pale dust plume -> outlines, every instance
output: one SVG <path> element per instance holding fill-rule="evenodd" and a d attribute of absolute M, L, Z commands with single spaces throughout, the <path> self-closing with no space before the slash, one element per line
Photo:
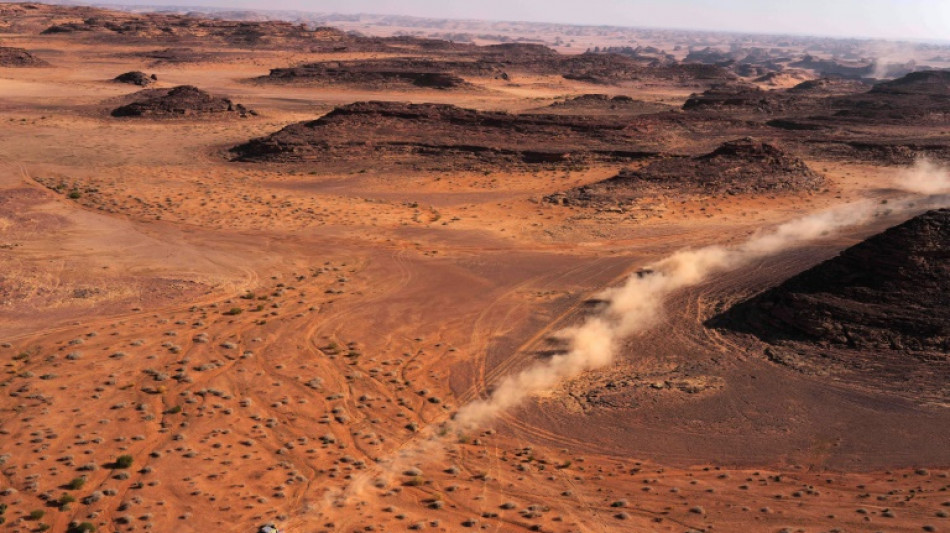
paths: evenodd
<path fill-rule="evenodd" d="M 885 202 L 866 200 L 847 204 L 785 223 L 769 231 L 760 231 L 741 244 L 733 246 L 717 245 L 677 252 L 627 279 L 623 285 L 605 290 L 598 297 L 608 302 L 602 312 L 578 325 L 561 331 L 558 336 L 568 341 L 569 350 L 502 379 L 489 397 L 462 406 L 452 420 L 441 426 L 426 428 L 420 438 L 406 444 L 404 448 L 379 465 L 378 471 L 361 475 L 346 490 L 328 494 L 328 501 L 343 502 L 363 494 L 371 484 L 387 485 L 414 461 L 439 457 L 447 451 L 443 439 L 482 427 L 503 412 L 516 406 L 529 397 L 551 390 L 562 381 L 611 364 L 622 339 L 645 331 L 659 323 L 663 316 L 663 302 L 675 291 L 702 283 L 713 274 L 734 270 L 761 258 L 828 236 L 844 228 L 864 224 L 879 216 L 916 211 L 947 205 L 950 191 L 950 172 L 929 162 L 922 161 L 898 174 L 898 187 L 913 194 Z"/>
<path fill-rule="evenodd" d="M 563 330 L 558 336 L 564 338 L 570 347 L 567 351 L 503 379 L 488 398 L 475 401 L 461 408 L 449 426 L 455 431 L 464 432 L 482 426 L 500 413 L 517 405 L 528 397 L 551 389 L 561 381 L 609 364 L 614 360 L 619 342 L 624 338 L 644 331 L 655 325 L 662 316 L 664 299 L 674 291 L 701 283 L 712 274 L 736 269 L 753 261 L 817 239 L 846 227 L 860 225 L 879 215 L 946 204 L 946 197 L 932 196 L 950 192 L 950 172 L 924 159 L 899 173 L 897 186 L 905 191 L 924 196 L 908 196 L 886 204 L 869 200 L 852 203 L 785 223 L 770 231 L 758 233 L 742 244 L 730 247 L 716 245 L 693 250 L 680 251 L 648 268 L 650 274 L 630 276 L 622 286 L 605 290 L 599 297 L 609 302 L 602 313 L 588 319 L 579 326 Z"/>

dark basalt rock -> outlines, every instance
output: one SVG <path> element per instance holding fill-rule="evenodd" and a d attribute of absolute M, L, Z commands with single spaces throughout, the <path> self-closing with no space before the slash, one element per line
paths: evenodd
<path fill-rule="evenodd" d="M 836 78 L 820 78 L 812 80 L 804 81 L 787 90 L 792 94 L 822 96 L 834 96 L 866 92 L 868 89 L 868 84 L 856 80 Z"/>
<path fill-rule="evenodd" d="M 774 111 L 777 105 L 775 99 L 770 97 L 770 93 L 752 84 L 737 82 L 717 85 L 699 94 L 694 94 L 689 97 L 683 106 L 685 111 L 709 109 L 738 108 L 767 111 Z"/>
<path fill-rule="evenodd" d="M 894 80 L 876 84 L 869 92 L 873 94 L 906 95 L 928 95 L 946 98 L 950 97 L 950 70 L 943 71 L 926 71 L 914 72 Z"/>
<path fill-rule="evenodd" d="M 712 321 L 713 325 L 754 334 L 769 343 L 789 340 L 862 349 L 950 352 L 950 208 L 928 212 L 873 237 L 749 300 L 739 304 Z"/>
<path fill-rule="evenodd" d="M 154 73 L 151 76 L 139 71 L 132 71 L 121 74 L 112 80 L 118 83 L 123 83 L 141 86 L 149 86 L 157 81 L 157 77 Z"/>
<path fill-rule="evenodd" d="M 20 48 L 0 46 L 0 67 L 12 67 L 16 68 L 31 67 L 44 67 L 49 66 L 49 63 L 37 57 L 25 49 Z"/>
<path fill-rule="evenodd" d="M 232 148 L 235 160 L 260 162 L 264 161 L 293 163 L 307 161 L 362 158 L 381 155 L 443 162 L 463 168 L 474 163 L 536 164 L 541 163 L 578 162 L 590 159 L 617 161 L 640 158 L 656 153 L 639 149 L 635 141 L 641 134 L 630 128 L 630 121 L 617 117 L 532 114 L 511 114 L 503 112 L 480 111 L 439 104 L 410 104 L 391 102 L 361 102 L 339 107 L 319 119 L 290 125 L 275 133 Z"/>
<path fill-rule="evenodd" d="M 464 79 L 451 73 L 464 71 L 468 75 L 495 75 L 501 71 L 488 67 L 482 68 L 474 62 L 435 61 L 426 59 L 410 58 L 394 58 L 392 59 L 352 61 L 332 61 L 312 63 L 294 67 L 272 69 L 268 75 L 257 79 L 261 81 L 284 82 L 305 82 L 335 84 L 380 85 L 393 84 L 409 84 L 421 87 L 447 89 L 469 86 Z"/>
<path fill-rule="evenodd" d="M 772 361 L 805 373 L 835 376 L 838 381 L 851 382 L 921 401 L 932 400 L 944 402 L 950 399 L 950 305 L 950 209 L 939 209 L 925 213 L 875 236 L 753 298 L 742 302 L 708 321 L 706 326 L 752 335 L 768 344 L 764 354 Z"/>
<path fill-rule="evenodd" d="M 788 129 L 816 129 L 833 126 L 837 127 L 853 125 L 945 125 L 950 119 L 950 71 L 922 71 L 908 74 L 895 80 L 876 84 L 868 91 L 823 98 L 812 116 L 786 120 L 775 125 Z"/>
<path fill-rule="evenodd" d="M 111 112 L 112 116 L 118 117 L 180 118 L 200 116 L 225 115 L 245 116 L 254 113 L 242 105 L 234 104 L 231 100 L 213 96 L 195 87 L 185 85 L 166 90 L 147 90 L 139 92 L 140 99 L 129 104 L 118 107 Z"/>
<path fill-rule="evenodd" d="M 726 142 L 709 154 L 691 158 L 683 157 L 660 160 L 636 171 L 625 170 L 616 176 L 603 181 L 545 197 L 548 202 L 587 207 L 610 208 L 632 203 L 645 194 L 673 190 L 689 193 L 745 194 L 750 193 L 816 190 L 823 182 L 823 178 L 808 168 L 803 161 L 770 144 L 748 138 Z"/>
<path fill-rule="evenodd" d="M 583 114 L 639 115 L 663 112 L 671 110 L 672 106 L 639 100 L 623 95 L 612 96 L 605 94 L 586 94 L 556 102 L 535 111 L 539 112 Z"/>

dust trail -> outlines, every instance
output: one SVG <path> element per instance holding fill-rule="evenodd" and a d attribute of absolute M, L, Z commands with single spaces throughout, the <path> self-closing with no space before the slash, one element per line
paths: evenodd
<path fill-rule="evenodd" d="M 899 189 L 914 193 L 926 195 L 938 195 L 950 191 L 950 169 L 938 165 L 927 159 L 918 159 L 912 167 L 900 169 L 895 180 L 895 187 Z"/>
<path fill-rule="evenodd" d="M 648 275 L 632 275 L 622 286 L 606 290 L 598 296 L 608 302 L 604 310 L 576 327 L 566 329 L 559 334 L 570 347 L 567 351 L 503 379 L 488 398 L 473 402 L 461 408 L 449 426 L 453 431 L 466 432 L 483 425 L 502 412 L 517 405 L 528 397 L 552 388 L 560 382 L 586 371 L 605 366 L 613 362 L 620 340 L 656 325 L 663 313 L 663 301 L 674 291 L 701 283 L 711 275 L 738 268 L 753 261 L 814 240 L 846 227 L 863 224 L 877 216 L 944 204 L 947 199 L 939 196 L 909 196 L 884 204 L 867 200 L 844 205 L 783 224 L 771 231 L 758 233 L 742 244 L 730 247 L 716 245 L 698 249 L 680 251 L 650 267 Z M 950 171 L 923 160 L 898 174 L 896 187 L 920 195 L 937 195 L 950 191 Z"/>
<path fill-rule="evenodd" d="M 647 330 L 658 323 L 663 315 L 663 303 L 672 292 L 701 283 L 712 275 L 741 267 L 766 256 L 828 236 L 841 229 L 866 223 L 876 217 L 935 208 L 950 204 L 950 172 L 925 161 L 899 173 L 895 187 L 913 194 L 885 202 L 868 200 L 847 204 L 785 223 L 769 231 L 758 232 L 746 241 L 734 246 L 717 245 L 677 252 L 627 279 L 623 285 L 605 290 L 598 297 L 608 302 L 603 311 L 575 327 L 564 329 L 558 335 L 570 346 L 567 351 L 503 379 L 488 397 L 462 406 L 453 419 L 439 426 L 431 426 L 402 449 L 379 463 L 374 471 L 359 475 L 345 490 L 328 492 L 325 504 L 341 505 L 347 500 L 361 497 L 373 484 L 381 489 L 417 461 L 424 458 L 431 464 L 448 451 L 447 440 L 485 425 L 500 414 L 532 396 L 554 388 L 558 383 L 587 371 L 609 365 L 615 358 L 620 342 L 625 338 Z"/>

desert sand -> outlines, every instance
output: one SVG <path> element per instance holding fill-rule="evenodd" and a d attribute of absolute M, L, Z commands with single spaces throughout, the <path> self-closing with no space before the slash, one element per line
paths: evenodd
<path fill-rule="evenodd" d="M 715 82 L 664 78 L 604 85 L 536 70 L 505 79 L 463 73 L 466 83 L 448 90 L 401 83 L 262 83 L 271 69 L 307 63 L 388 57 L 386 49 L 308 50 L 274 41 L 259 47 L 205 40 L 199 55 L 169 63 L 147 53 L 175 46 L 138 36 L 40 32 L 83 17 L 42 6 L 35 12 L 5 5 L 2 45 L 28 50 L 47 65 L 0 67 L 0 471 L 2 531 L 252 531 L 269 522 L 289 532 L 344 531 L 944 531 L 950 529 L 950 406 L 947 387 L 924 397 L 788 365 L 769 359 L 764 341 L 706 325 L 717 313 L 938 204 L 937 198 L 898 208 L 906 193 L 895 186 L 919 150 L 940 162 L 950 144 L 949 124 L 852 118 L 845 141 L 912 139 L 880 156 L 832 136 L 764 125 L 794 107 L 683 111 L 686 100 Z M 465 406 L 490 397 L 504 378 L 563 353 L 556 334 L 602 312 L 602 292 L 679 250 L 743 243 L 749 236 L 803 216 L 858 201 L 889 202 L 895 209 L 813 240 L 795 244 L 670 293 L 655 324 L 622 340 L 611 363 L 570 375 L 481 423 L 459 429 L 452 420 Z M 639 156 L 578 157 L 594 146 L 576 124 L 563 138 L 567 159 L 523 160 L 522 147 L 483 130 L 421 141 L 391 130 L 366 134 L 360 114 L 325 138 L 274 160 L 236 160 L 231 149 L 355 102 L 376 101 L 450 105 L 485 113 L 517 113 L 513 128 L 555 104 L 551 115 L 608 124 Z M 822 178 L 801 188 L 701 192 L 673 187 L 648 190 L 624 205 L 594 207 L 546 200 L 668 157 L 703 170 L 700 155 L 748 134 L 782 146 Z M 156 75 L 146 92 L 193 85 L 217 100 L 195 111 L 117 118 L 111 111 L 140 98 L 142 87 L 112 81 L 130 70 Z M 600 106 L 607 98 L 562 102 L 584 94 L 624 95 L 639 103 L 634 112 Z M 810 99 L 795 120 L 825 120 Z M 932 363 L 946 369 L 947 352 Z M 459 156 L 460 144 L 479 147 Z"/>

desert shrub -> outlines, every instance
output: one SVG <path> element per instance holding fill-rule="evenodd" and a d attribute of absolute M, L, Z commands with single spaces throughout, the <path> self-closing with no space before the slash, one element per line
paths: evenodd
<path fill-rule="evenodd" d="M 131 467 L 134 459 L 131 455 L 121 455 L 115 460 L 114 464 L 115 468 L 126 469 Z"/>
<path fill-rule="evenodd" d="M 34 521 L 42 519 L 45 515 L 45 511 L 37 509 L 30 512 L 28 516 L 29 521 L 30 520 L 34 520 Z"/>
<path fill-rule="evenodd" d="M 238 307 L 234 307 L 223 313 L 226 315 L 233 316 L 235 316 L 241 314 L 244 310 Z"/>
<path fill-rule="evenodd" d="M 405 482 L 405 486 L 416 487 L 424 485 L 424 479 L 420 476 L 413 476 Z"/>
<path fill-rule="evenodd" d="M 66 533 L 94 533 L 96 530 L 95 526 L 89 522 L 85 522 L 79 523 L 73 522 L 69 524 Z"/>
<path fill-rule="evenodd" d="M 78 490 L 82 488 L 86 482 L 86 478 L 84 476 L 80 476 L 73 479 L 66 485 L 69 490 Z"/>

